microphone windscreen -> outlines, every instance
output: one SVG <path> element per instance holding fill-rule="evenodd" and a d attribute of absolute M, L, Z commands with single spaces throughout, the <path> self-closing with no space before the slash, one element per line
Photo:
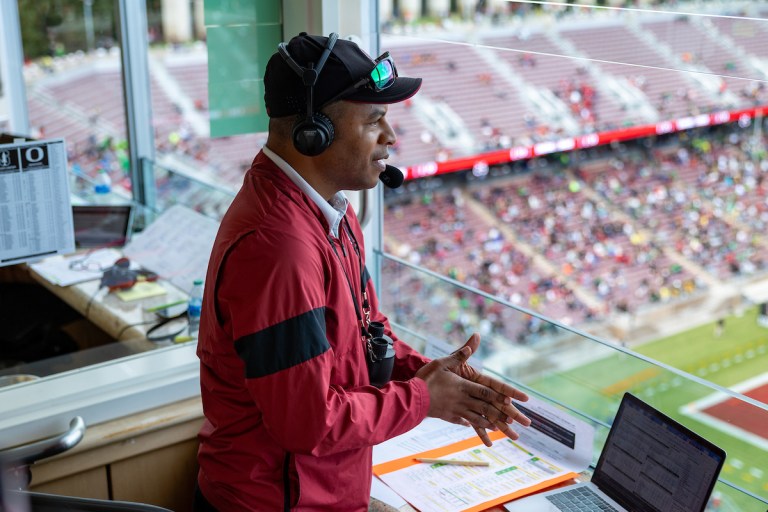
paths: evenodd
<path fill-rule="evenodd" d="M 386 165 L 384 170 L 379 176 L 380 181 L 389 188 L 395 189 L 402 185 L 404 179 L 404 175 L 402 171 L 395 167 L 390 165 Z"/>

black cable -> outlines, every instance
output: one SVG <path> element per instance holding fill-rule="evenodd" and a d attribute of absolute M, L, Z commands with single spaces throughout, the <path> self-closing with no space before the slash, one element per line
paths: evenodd
<path fill-rule="evenodd" d="M 85 308 L 84 315 L 85 318 L 88 319 L 89 313 L 89 311 L 95 297 L 103 287 L 104 286 L 99 286 L 96 290 L 91 296 L 88 301 Z"/>
<path fill-rule="evenodd" d="M 156 323 L 156 320 L 147 320 L 149 321 L 145 321 L 127 325 L 122 328 L 115 337 L 115 341 L 119 341 L 119 340 L 126 331 L 131 328 L 149 324 L 154 323 Z"/>
<path fill-rule="evenodd" d="M 91 296 L 88 301 L 85 308 L 84 317 L 90 321 L 89 314 L 91 306 L 96 296 L 101 290 L 106 285 L 100 285 L 96 290 Z M 131 324 L 124 327 L 120 330 L 115 338 L 115 341 L 118 341 L 124 332 L 129 328 L 147 324 L 155 322 L 155 320 L 151 320 L 147 321 L 141 322 L 135 324 Z"/>

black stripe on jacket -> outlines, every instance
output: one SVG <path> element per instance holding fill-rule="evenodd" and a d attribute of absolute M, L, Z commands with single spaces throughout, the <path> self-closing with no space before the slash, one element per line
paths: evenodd
<path fill-rule="evenodd" d="M 297 365 L 322 354 L 330 348 L 326 337 L 325 308 L 321 307 L 307 312 L 255 333 L 247 335 L 235 341 L 235 349 L 240 358 L 245 362 L 245 378 L 256 378 L 266 376 Z"/>

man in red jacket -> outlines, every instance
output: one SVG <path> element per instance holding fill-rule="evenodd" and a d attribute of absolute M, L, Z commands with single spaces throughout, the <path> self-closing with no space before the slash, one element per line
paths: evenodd
<path fill-rule="evenodd" d="M 386 118 L 388 104 L 409 98 L 419 90 L 421 79 L 398 77 L 391 59 L 386 54 L 375 61 L 351 41 L 299 34 L 269 59 L 265 75 L 265 101 L 270 120 L 268 141 L 246 174 L 240 190 L 221 223 L 208 268 L 198 346 L 202 398 L 206 420 L 200 432 L 197 510 L 309 510 L 348 511 L 367 510 L 370 490 L 372 446 L 409 430 L 428 416 L 474 427 L 486 444 L 490 444 L 486 429 L 499 429 L 514 439 L 513 420 L 527 427 L 531 422 L 514 407 L 512 400 L 527 400 L 525 393 L 473 370 L 465 362 L 480 342 L 476 334 L 454 355 L 430 362 L 397 338 L 381 311 L 366 267 L 362 230 L 342 191 L 372 189 L 378 182 L 395 135 Z M 386 361 L 372 354 L 371 322 L 380 322 L 392 341 L 393 369 L 378 386 L 372 385 L 368 366 L 381 370 Z"/>

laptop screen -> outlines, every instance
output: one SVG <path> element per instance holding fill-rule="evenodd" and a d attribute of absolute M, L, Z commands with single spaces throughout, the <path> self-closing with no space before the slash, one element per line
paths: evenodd
<path fill-rule="evenodd" d="M 73 220 L 75 244 L 76 248 L 123 247 L 127 242 L 130 234 L 132 215 L 132 205 L 73 205 Z"/>
<path fill-rule="evenodd" d="M 630 511 L 703 511 L 725 459 L 725 452 L 707 440 L 627 392 L 622 401 L 593 475 L 592 480 L 600 489 Z"/>

